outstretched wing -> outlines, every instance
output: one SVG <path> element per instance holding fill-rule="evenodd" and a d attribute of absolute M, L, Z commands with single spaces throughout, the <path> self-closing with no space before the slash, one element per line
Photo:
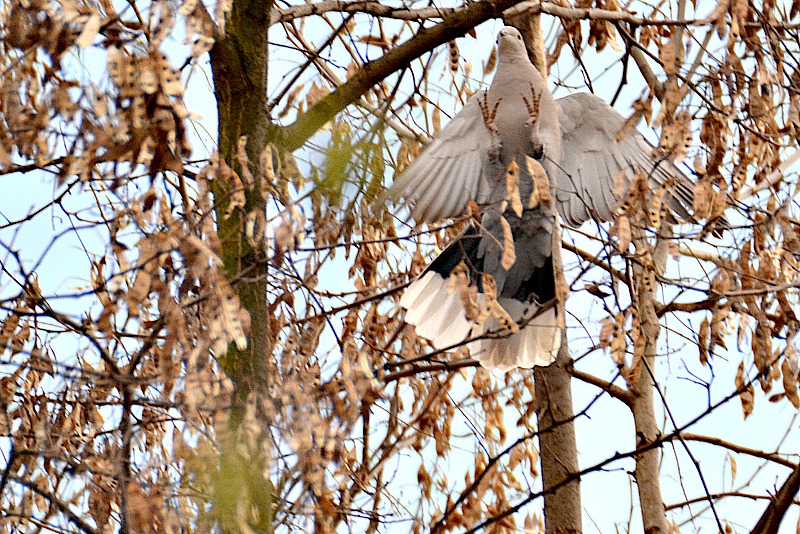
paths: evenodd
<path fill-rule="evenodd" d="M 456 217 L 466 214 L 468 201 L 472 199 L 481 204 L 488 200 L 497 183 L 501 166 L 489 163 L 489 154 L 495 141 L 485 125 L 479 102 L 485 92 L 481 91 L 473 96 L 423 151 L 395 180 L 392 186 L 379 201 L 402 200 L 409 203 L 415 222 L 420 223 Z"/>
<path fill-rule="evenodd" d="M 562 137 L 563 156 L 554 186 L 559 212 L 568 224 L 578 226 L 591 218 L 602 220 L 612 220 L 617 201 L 614 191 L 614 184 L 617 177 L 623 172 L 628 182 L 634 177 L 637 171 L 649 176 L 652 185 L 660 186 L 671 181 L 668 203 L 671 209 L 681 218 L 689 219 L 693 200 L 692 183 L 672 162 L 657 159 L 654 155 L 653 146 L 647 142 L 641 134 L 635 131 L 618 140 L 617 136 L 627 119 L 600 98 L 589 93 L 577 93 L 557 100 Z"/>

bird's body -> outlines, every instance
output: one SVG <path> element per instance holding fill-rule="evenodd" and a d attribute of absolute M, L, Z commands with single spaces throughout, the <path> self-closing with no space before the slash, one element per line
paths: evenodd
<path fill-rule="evenodd" d="M 526 49 L 519 32 L 513 28 L 507 27 L 500 31 L 498 38 L 498 59 L 497 72 L 487 92 L 489 107 L 498 106 L 495 122 L 508 157 L 504 163 L 510 163 L 510 156 L 514 156 L 523 172 L 527 172 L 524 157 L 540 153 L 546 155 L 544 166 L 548 174 L 557 171 L 556 163 L 561 159 L 561 140 L 557 107 L 544 78 L 528 59 Z M 535 105 L 537 117 L 532 121 L 528 107 Z M 530 183 L 520 179 L 520 186 L 528 188 Z M 521 196 L 525 196 L 526 191 L 520 190 Z"/>
<path fill-rule="evenodd" d="M 406 200 L 417 223 L 466 215 L 471 200 L 481 206 L 480 224 L 473 224 L 446 249 L 409 288 L 400 303 L 407 310 L 406 321 L 416 326 L 418 334 L 431 340 L 436 348 L 446 348 L 473 339 L 470 351 L 485 367 L 504 369 L 550 364 L 557 355 L 562 335 L 553 301 L 556 293 L 552 259 L 554 243 L 559 244 L 557 213 L 569 224 L 577 226 L 590 218 L 611 219 L 617 202 L 613 184 L 620 173 L 630 180 L 639 169 L 659 183 L 678 181 L 675 195 L 681 208 L 691 204 L 691 191 L 684 176 L 673 165 L 653 160 L 652 150 L 639 134 L 615 139 L 626 119 L 593 94 L 578 94 L 555 101 L 543 77 L 530 61 L 519 31 L 505 26 L 498 34 L 498 64 L 494 79 L 486 91 L 476 94 L 393 184 L 386 197 Z M 554 202 L 529 202 L 536 181 L 530 171 L 530 158 L 534 158 L 547 174 Z M 520 213 L 510 206 L 507 173 L 512 162 L 517 162 L 519 195 L 524 209 Z M 509 265 L 505 239 L 510 230 L 516 260 Z M 476 315 L 474 307 L 485 311 Z"/>

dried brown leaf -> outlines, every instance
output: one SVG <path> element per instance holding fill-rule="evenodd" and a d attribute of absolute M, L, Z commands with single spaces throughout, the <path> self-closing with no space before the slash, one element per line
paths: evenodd
<path fill-rule="evenodd" d="M 358 42 L 388 50 L 390 44 L 386 38 L 381 36 L 366 35 L 358 38 L 355 40 Z"/>
<path fill-rule="evenodd" d="M 743 362 L 739 365 L 735 379 L 735 387 L 740 391 L 739 395 L 742 406 L 743 414 L 745 420 L 754 410 L 754 389 L 752 383 L 750 383 L 745 386 L 744 363 Z"/>
<path fill-rule="evenodd" d="M 491 315 L 494 308 L 498 306 L 497 299 L 497 285 L 495 280 L 489 273 L 481 273 L 481 285 L 485 303 L 483 307 L 479 309 L 479 314 L 476 322 L 481 323 Z"/>
<path fill-rule="evenodd" d="M 448 53 L 448 63 L 451 74 L 456 74 L 458 70 L 459 64 L 460 54 L 456 40 L 452 40 L 448 42 L 449 55 Z"/>
<path fill-rule="evenodd" d="M 330 93 L 329 88 L 323 85 L 313 82 L 306 95 L 306 103 L 308 107 L 312 106 L 317 102 Z"/>
<path fill-rule="evenodd" d="M 707 317 L 705 317 L 701 323 L 697 334 L 698 338 L 699 358 L 700 362 L 703 366 L 707 365 L 709 358 L 708 342 L 710 330 L 709 329 L 709 322 Z"/>
<path fill-rule="evenodd" d="M 469 217 L 475 221 L 479 222 L 481 218 L 481 213 L 480 208 L 476 201 L 471 198 L 467 204 L 467 209 Z"/>
<path fill-rule="evenodd" d="M 526 156 L 526 163 L 528 171 L 533 178 L 534 186 L 529 203 L 528 208 L 532 208 L 541 203 L 544 207 L 551 207 L 552 203 L 552 198 L 550 190 L 550 184 L 545 170 L 540 163 L 536 159 Z"/>
<path fill-rule="evenodd" d="M 614 235 L 616 235 L 619 241 L 618 247 L 620 251 L 625 252 L 630 245 L 632 237 L 630 220 L 626 215 L 618 216 L 614 229 Z"/>
<path fill-rule="evenodd" d="M 625 363 L 626 337 L 626 333 L 624 328 L 625 316 L 624 312 L 620 312 L 614 316 L 613 335 L 610 345 L 610 350 L 613 361 L 619 367 L 623 367 Z"/>
<path fill-rule="evenodd" d="M 727 349 L 723 336 L 726 330 L 726 322 L 729 317 L 731 309 L 730 304 L 726 304 L 722 306 L 717 306 L 713 309 L 711 321 L 710 323 L 709 348 L 711 350 L 718 346 L 724 349 Z"/>
<path fill-rule="evenodd" d="M 611 317 L 606 317 L 601 323 L 601 329 L 599 335 L 599 347 L 610 347 L 612 342 L 614 338 L 615 328 L 615 319 Z"/>
<path fill-rule="evenodd" d="M 266 222 L 263 210 L 256 209 L 251 211 L 248 215 L 245 222 L 245 234 L 251 247 L 258 249 L 262 247 L 265 234 Z"/>
<path fill-rule="evenodd" d="M 765 373 L 769 371 L 772 358 L 772 341 L 771 330 L 765 318 L 759 320 L 757 325 L 753 334 L 751 347 L 752 347 L 754 362 L 757 368 L 761 373 Z"/>
<path fill-rule="evenodd" d="M 620 214 L 626 212 L 626 207 L 624 204 L 624 197 L 628 184 L 628 180 L 625 170 L 621 171 L 615 176 L 614 181 L 613 191 L 615 198 L 619 199 L 616 213 Z"/>
<path fill-rule="evenodd" d="M 240 174 L 244 187 L 249 191 L 253 189 L 254 183 L 254 179 L 251 171 L 250 170 L 250 161 L 246 149 L 248 140 L 246 136 L 240 136 L 237 142 L 237 151 L 236 158 L 240 168 Z"/>
<path fill-rule="evenodd" d="M 693 211 L 696 217 L 700 219 L 707 218 L 710 214 L 712 206 L 712 193 L 713 193 L 711 181 L 704 177 L 695 186 L 694 190 Z"/>
<path fill-rule="evenodd" d="M 666 209 L 666 205 L 664 202 L 666 191 L 669 186 L 669 182 L 664 182 L 652 196 L 650 200 L 648 212 L 648 217 L 651 228 L 659 229 L 665 214 Z"/>
<path fill-rule="evenodd" d="M 447 280 L 447 284 L 446 288 L 449 293 L 455 291 L 458 293 L 466 318 L 471 321 L 478 323 L 482 323 L 489 314 L 489 311 L 478 305 L 477 288 L 471 284 L 470 273 L 465 263 L 461 261 L 453 270 Z"/>
<path fill-rule="evenodd" d="M 227 336 L 227 341 L 233 341 L 239 350 L 245 350 L 248 344 L 246 330 L 249 330 L 249 315 L 245 309 L 241 306 L 238 296 L 235 295 L 227 282 L 219 275 L 213 286 L 216 290 L 220 305 L 216 318 L 220 321 Z"/>
<path fill-rule="evenodd" d="M 491 312 L 493 316 L 505 330 L 509 331 L 513 334 L 519 334 L 519 326 L 511 317 L 505 309 L 496 301 L 495 302 Z"/>
<path fill-rule="evenodd" d="M 503 250 L 501 264 L 504 269 L 508 270 L 512 267 L 516 260 L 514 240 L 511 228 L 507 220 L 503 217 L 500 218 L 503 231 Z"/>
<path fill-rule="evenodd" d="M 726 269 L 721 268 L 716 275 L 712 281 L 711 286 L 711 294 L 718 296 L 723 296 L 727 293 L 731 286 L 731 280 L 729 275 Z"/>
<path fill-rule="evenodd" d="M 108 488 L 95 484 L 90 486 L 88 502 L 89 513 L 92 518 L 99 529 L 103 529 L 108 522 L 111 514 L 111 503 L 112 495 Z"/>
<path fill-rule="evenodd" d="M 225 181 L 229 184 L 230 195 L 228 204 L 222 218 L 227 219 L 232 215 L 235 210 L 243 208 L 246 201 L 244 186 L 238 174 L 227 165 L 223 159 L 220 159 L 218 177 Z"/>
<path fill-rule="evenodd" d="M 515 160 L 513 160 L 508 166 L 506 172 L 506 179 L 507 199 L 516 216 L 522 218 L 523 206 L 520 198 L 519 183 L 519 167 Z"/>
<path fill-rule="evenodd" d="M 732 485 L 735 481 L 738 469 L 737 468 L 737 463 L 735 457 L 729 451 L 726 456 L 730 466 L 731 478 L 730 484 Z"/>
<path fill-rule="evenodd" d="M 633 313 L 631 333 L 633 340 L 633 356 L 630 366 L 626 367 L 624 371 L 625 378 L 627 383 L 630 388 L 634 387 L 638 381 L 641 373 L 641 369 L 644 359 L 644 353 L 646 346 L 646 340 L 645 335 L 641 327 L 641 324 L 636 313 Z"/>
<path fill-rule="evenodd" d="M 798 385 L 788 358 L 784 358 L 781 364 L 782 382 L 786 396 L 791 402 L 795 409 L 800 409 L 800 395 L 798 395 Z"/>
<path fill-rule="evenodd" d="M 497 47 L 493 47 L 489 57 L 487 59 L 483 64 L 483 71 L 484 75 L 491 73 L 495 68 L 497 61 Z"/>

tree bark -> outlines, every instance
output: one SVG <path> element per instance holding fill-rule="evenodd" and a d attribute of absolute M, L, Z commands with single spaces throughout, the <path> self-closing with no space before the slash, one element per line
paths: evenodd
<path fill-rule="evenodd" d="M 632 376 L 628 379 L 633 396 L 631 406 L 634 422 L 637 448 L 649 445 L 661 437 L 655 414 L 654 403 L 654 391 L 656 386 L 654 372 L 657 350 L 657 344 L 660 328 L 654 291 L 655 270 L 664 268 L 657 261 L 643 267 L 634 266 L 634 278 L 636 282 L 635 304 L 641 331 L 637 334 L 634 330 L 634 346 L 639 342 L 643 342 L 641 361 L 637 362 L 637 351 L 634 347 L 634 358 Z M 659 472 L 660 448 L 652 448 L 637 455 L 634 476 L 637 484 L 644 533 L 649 534 L 666 534 L 667 530 L 665 511 L 660 485 Z M 637 251 L 648 249 L 648 243 L 641 234 L 637 239 L 636 246 Z M 659 239 L 656 248 L 662 243 Z M 654 272 L 648 273 L 651 268 Z M 637 340 L 637 335 L 642 337 Z"/>
<path fill-rule="evenodd" d="M 247 136 L 246 151 L 251 162 L 258 162 L 261 153 L 269 141 L 270 118 L 266 107 L 268 50 L 267 29 L 272 3 L 267 0 L 235 0 L 226 31 L 210 53 L 218 115 L 218 144 L 220 157 L 238 172 L 236 154 L 239 137 Z M 225 369 L 245 397 L 257 384 L 266 385 L 267 377 L 266 362 L 271 351 L 268 340 L 267 264 L 261 252 L 253 249 L 246 238 L 243 225 L 245 214 L 252 210 L 265 210 L 265 202 L 258 187 L 246 192 L 246 203 L 243 210 L 235 210 L 228 219 L 222 216 L 228 203 L 230 194 L 229 185 L 215 179 L 212 185 L 216 203 L 218 231 L 221 243 L 224 268 L 229 280 L 234 284 L 242 305 L 251 315 L 251 334 L 249 347 L 244 352 L 232 347 L 222 361 Z"/>
<path fill-rule="evenodd" d="M 558 320 L 562 327 L 562 341 L 556 361 L 548 367 L 536 367 L 534 371 L 541 468 L 544 493 L 545 534 L 569 534 L 582 532 L 582 516 L 579 477 L 564 484 L 565 480 L 579 471 L 574 422 L 574 413 L 572 400 L 570 367 L 572 363 L 568 345 L 565 324 L 565 282 L 563 274 L 563 263 L 561 255 L 561 230 L 557 220 L 553 238 L 553 263 L 555 275 Z M 547 490 L 560 484 L 564 485 L 551 492 Z"/>
<path fill-rule="evenodd" d="M 562 328 L 562 340 L 556 362 L 547 367 L 536 367 L 534 371 L 541 467 L 544 495 L 545 530 L 547 534 L 582 533 L 582 516 L 580 490 L 580 480 L 577 478 L 566 483 L 564 481 L 579 471 L 571 387 L 571 375 L 568 368 L 572 365 L 566 333 L 565 291 L 566 283 L 564 279 L 561 252 L 561 228 L 556 214 L 556 227 L 554 231 L 552 247 L 557 300 L 557 316 Z M 531 61 L 546 79 L 548 74 L 545 49 L 539 13 L 528 12 L 505 17 L 504 22 L 517 28 L 523 36 Z M 560 484 L 564 485 L 551 492 L 547 490 Z"/>
<path fill-rule="evenodd" d="M 550 534 L 578 533 L 582 531 L 580 484 L 578 478 L 549 493 L 547 488 L 552 488 L 579 471 L 576 442 L 574 427 L 570 375 L 568 371 L 571 359 L 564 334 L 561 348 L 556 362 L 547 367 L 536 367 L 534 371 L 539 437 L 541 467 L 544 495 L 545 533 Z"/>
<path fill-rule="evenodd" d="M 272 486 L 267 475 L 269 462 L 268 451 L 248 451 L 248 459 L 241 455 L 238 429 L 245 415 L 246 403 L 253 393 L 260 400 L 269 383 L 268 362 L 272 349 L 268 336 L 270 316 L 267 294 L 268 265 L 264 253 L 251 247 L 245 234 L 244 225 L 246 214 L 253 210 L 265 211 L 265 201 L 258 187 L 246 192 L 245 209 L 234 210 L 227 219 L 224 215 L 231 193 L 230 184 L 215 179 L 212 184 L 224 272 L 238 296 L 242 306 L 250 314 L 250 334 L 248 347 L 243 351 L 231 344 L 226 354 L 218 356 L 220 364 L 233 383 L 235 390 L 228 429 L 219 429 L 220 450 L 219 467 L 213 489 L 214 497 L 212 514 L 218 522 L 223 532 L 238 532 L 245 523 L 254 531 L 269 533 L 272 529 Z M 238 141 L 243 135 L 247 137 L 246 151 L 250 162 L 258 163 L 260 154 L 269 142 L 270 118 L 266 108 L 268 51 L 267 31 L 272 5 L 270 0 L 234 0 L 224 35 L 220 35 L 210 55 L 218 117 L 218 154 L 235 172 L 241 172 L 236 157 Z"/>
<path fill-rule="evenodd" d="M 800 467 L 797 467 L 789 476 L 780 489 L 770 502 L 760 519 L 752 531 L 752 534 L 777 534 L 781 523 L 786 513 L 791 506 L 794 498 L 800 490 Z"/>
<path fill-rule="evenodd" d="M 666 524 L 665 509 L 660 488 L 659 471 L 659 462 L 660 448 L 652 448 L 636 456 L 636 467 L 634 471 L 634 475 L 637 485 L 642 516 L 643 528 L 646 534 L 668 533 Z M 647 367 L 653 368 L 654 358 L 646 356 L 639 372 L 639 378 L 632 390 L 633 396 L 632 409 L 635 427 L 637 448 L 647 445 L 657 440 L 660 435 L 654 411 L 654 395 L 653 390 L 655 386 Z M 655 345 L 655 341 L 647 340 L 647 344 Z"/>

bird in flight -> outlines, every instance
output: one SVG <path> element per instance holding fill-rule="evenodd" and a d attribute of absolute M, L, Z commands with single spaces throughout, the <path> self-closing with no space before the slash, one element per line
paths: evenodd
<path fill-rule="evenodd" d="M 438 350 L 470 341 L 470 352 L 485 367 L 503 370 L 551 364 L 560 349 L 564 321 L 556 305 L 556 278 L 553 268 L 554 247 L 560 246 L 560 220 L 575 228 L 590 219 L 605 221 L 613 219 L 620 199 L 615 184 L 621 179 L 630 184 L 639 172 L 648 177 L 651 186 L 670 189 L 666 202 L 678 218 L 691 219 L 692 183 L 674 164 L 655 154 L 653 148 L 635 129 L 622 136 L 627 119 L 594 94 L 579 93 L 555 100 L 542 74 L 531 64 L 520 31 L 507 25 L 497 34 L 498 60 L 495 76 L 487 90 L 476 93 L 393 183 L 382 199 L 405 202 L 417 224 L 473 214 L 469 227 L 446 248 L 409 287 L 400 302 L 406 310 L 406 322 L 415 326 L 418 335 L 430 340 Z"/>

